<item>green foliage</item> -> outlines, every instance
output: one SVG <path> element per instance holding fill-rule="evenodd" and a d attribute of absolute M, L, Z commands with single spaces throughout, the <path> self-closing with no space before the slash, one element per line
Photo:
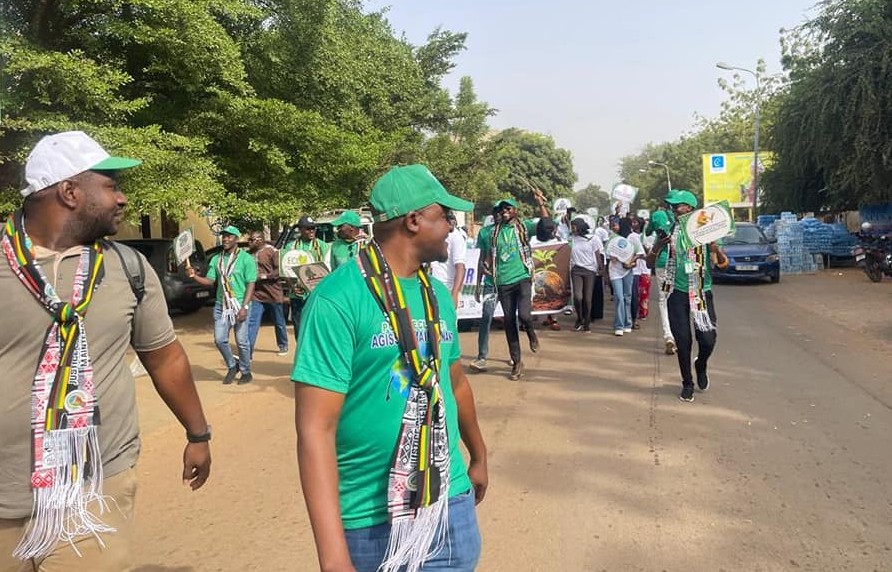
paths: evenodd
<path fill-rule="evenodd" d="M 777 161 L 774 172 L 766 174 L 766 182 L 772 182 L 768 198 L 773 207 L 798 210 L 847 209 L 866 203 L 892 200 L 892 5 L 884 0 L 829 0 L 822 3 L 820 13 L 810 21 L 785 36 L 783 62 L 792 80 L 789 91 L 781 99 L 771 138 Z"/>
<path fill-rule="evenodd" d="M 143 165 L 125 174 L 131 217 L 163 211 L 174 218 L 210 207 L 223 219 L 260 223 L 295 219 L 301 214 L 363 204 L 373 180 L 393 164 L 425 161 L 452 191 L 485 204 L 506 191 L 522 199 L 530 196 L 518 177 L 522 173 L 551 196 L 567 194 L 575 180 L 568 152 L 556 148 L 550 138 L 513 129 L 489 140 L 488 118 L 496 111 L 476 97 L 471 78 L 463 78 L 454 102 L 441 82 L 454 68 L 454 59 L 465 47 L 466 35 L 438 28 L 418 47 L 395 35 L 383 12 L 366 13 L 360 0 L 9 0 L 0 4 L 0 56 L 4 72 L 0 95 L 3 115 L 0 132 L 0 208 L 9 209 L 19 203 L 21 168 L 31 147 L 45 134 L 70 129 L 86 130 L 111 151 L 143 159 Z"/>
<path fill-rule="evenodd" d="M 489 143 L 495 154 L 496 167 L 505 174 L 498 179 L 498 190 L 501 197 L 511 196 L 517 199 L 523 212 L 527 214 L 531 213 L 531 205 L 535 204 L 532 194 L 531 185 L 540 189 L 549 201 L 559 197 L 572 196 L 573 186 L 577 179 L 577 175 L 573 170 L 572 157 L 569 151 L 558 147 L 550 136 L 512 128 L 500 132 L 491 139 Z"/>
<path fill-rule="evenodd" d="M 596 184 L 590 183 L 585 187 L 575 192 L 572 200 L 575 207 L 580 211 L 584 211 L 589 208 L 595 207 L 601 215 L 607 214 L 609 210 L 611 201 L 609 195 L 605 192 Z"/>

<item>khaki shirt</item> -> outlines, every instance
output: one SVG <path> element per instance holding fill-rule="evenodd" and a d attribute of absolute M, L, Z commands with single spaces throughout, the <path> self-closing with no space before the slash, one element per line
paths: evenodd
<path fill-rule="evenodd" d="M 150 351 L 162 348 L 176 339 L 159 279 L 149 263 L 144 260 L 146 289 L 144 298 L 138 306 L 119 257 L 113 250 L 106 250 L 104 259 L 105 275 L 88 308 L 84 322 L 94 373 L 95 394 L 100 411 L 99 439 L 104 476 L 108 477 L 132 467 L 136 462 L 140 446 L 134 382 L 125 354 L 130 345 L 137 351 Z M 30 482 L 32 448 L 30 430 L 32 382 L 46 333 L 53 319 L 13 273 L 4 255 L 0 255 L 0 379 L 0 518 L 21 518 L 31 515 L 32 501 Z M 82 247 L 75 247 L 61 254 L 36 246 L 35 255 L 43 271 L 63 300 L 70 300 L 73 279 Z"/>

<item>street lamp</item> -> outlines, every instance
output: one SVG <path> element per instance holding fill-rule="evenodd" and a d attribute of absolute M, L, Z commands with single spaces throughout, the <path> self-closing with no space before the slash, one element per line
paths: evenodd
<path fill-rule="evenodd" d="M 667 190 L 671 192 L 672 188 L 671 183 L 669 166 L 667 164 L 650 160 L 647 163 L 650 168 L 657 167 L 662 167 L 666 170 L 667 184 Z"/>
<path fill-rule="evenodd" d="M 753 222 L 756 222 L 757 212 L 757 201 L 759 186 L 759 151 L 760 119 L 761 93 L 760 76 L 758 72 L 749 69 L 731 65 L 724 62 L 720 62 L 716 64 L 717 68 L 728 71 L 741 71 L 751 74 L 755 78 L 756 86 L 755 121 L 753 174 L 753 196 L 752 200 Z"/>

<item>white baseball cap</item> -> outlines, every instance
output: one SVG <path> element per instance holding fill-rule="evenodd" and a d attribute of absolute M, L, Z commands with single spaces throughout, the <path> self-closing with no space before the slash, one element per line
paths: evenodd
<path fill-rule="evenodd" d="M 25 179 L 28 186 L 20 191 L 23 197 L 27 197 L 68 178 L 89 170 L 106 171 L 114 171 L 132 168 L 140 164 L 141 160 L 110 156 L 96 141 L 81 131 L 69 131 L 43 137 L 29 154 L 25 169 Z"/>

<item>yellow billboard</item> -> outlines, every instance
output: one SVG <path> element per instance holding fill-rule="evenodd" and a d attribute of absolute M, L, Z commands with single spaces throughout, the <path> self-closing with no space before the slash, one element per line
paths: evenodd
<path fill-rule="evenodd" d="M 709 204 L 725 200 L 729 202 L 732 207 L 745 207 L 752 206 L 753 198 L 753 152 L 736 152 L 734 153 L 715 153 L 702 155 L 704 203 Z M 771 153 L 759 153 L 759 164 L 760 182 L 766 163 L 771 163 Z"/>

